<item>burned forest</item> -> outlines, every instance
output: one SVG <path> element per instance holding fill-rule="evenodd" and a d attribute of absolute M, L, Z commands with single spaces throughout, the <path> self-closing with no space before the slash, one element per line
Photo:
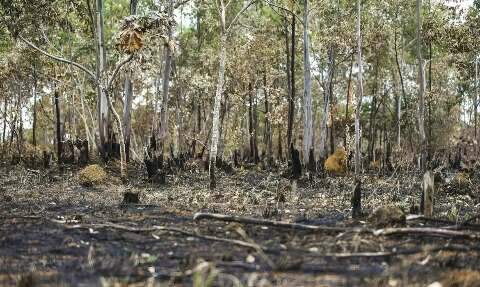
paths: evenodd
<path fill-rule="evenodd" d="M 0 286 L 150 286 L 237 287 L 298 286 L 411 286 L 447 287 L 480 285 L 480 155 L 478 113 L 480 90 L 480 0 L 101 0 L 0 0 Z"/>

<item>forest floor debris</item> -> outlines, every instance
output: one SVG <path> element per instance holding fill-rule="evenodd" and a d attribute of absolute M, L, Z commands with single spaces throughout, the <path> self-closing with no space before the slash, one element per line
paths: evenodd
<path fill-rule="evenodd" d="M 480 232 L 475 215 L 480 214 L 479 196 L 473 191 L 470 195 L 441 192 L 437 194 L 434 219 L 408 215 L 398 226 L 386 224 L 384 229 L 366 219 L 377 207 L 391 205 L 406 213 L 412 204 L 418 204 L 420 189 L 419 175 L 399 173 L 395 177 L 366 176 L 362 179 L 364 218 L 351 219 L 350 199 L 354 184 L 353 177 L 330 177 L 299 180 L 297 188 L 290 188 L 290 181 L 274 172 L 238 169 L 233 175 L 219 177 L 217 191 L 208 190 L 208 174 L 186 172 L 167 176 L 167 185 L 150 185 L 142 171 L 131 170 L 129 183 L 123 184 L 111 176 L 95 188 L 82 185 L 77 175 L 78 170 L 66 168 L 61 175 L 53 171 L 32 172 L 19 167 L 0 170 L 0 286 L 12 286 L 33 282 L 37 286 L 196 286 L 210 282 L 216 286 L 427 286 L 436 282 L 442 286 L 468 286 L 479 275 L 473 271 L 480 262 L 480 250 L 477 243 Z M 124 195 L 130 193 L 139 194 L 140 204 L 124 204 Z M 314 232 L 297 226 L 316 226 L 325 230 Z"/>

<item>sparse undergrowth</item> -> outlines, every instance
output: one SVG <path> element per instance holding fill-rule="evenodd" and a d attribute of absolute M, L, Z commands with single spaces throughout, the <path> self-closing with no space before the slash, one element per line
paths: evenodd
<path fill-rule="evenodd" d="M 446 286 L 471 286 L 459 282 L 472 282 L 470 274 L 465 274 L 465 281 L 455 281 L 459 276 L 444 272 L 466 272 L 480 263 L 477 251 L 433 251 L 435 246 L 471 246 L 467 240 L 407 236 L 381 237 L 365 234 L 339 233 L 313 233 L 258 226 L 210 221 L 192 222 L 193 213 L 202 211 L 325 226 L 369 228 L 412 226 L 420 227 L 432 223 L 420 221 L 405 221 L 405 213 L 412 204 L 418 204 L 420 190 L 419 176 L 399 173 L 391 177 L 364 176 L 362 201 L 365 217 L 358 221 L 350 219 L 350 198 L 354 183 L 352 177 L 329 177 L 298 180 L 296 188 L 277 171 L 271 172 L 258 170 L 238 169 L 231 175 L 219 174 L 218 188 L 213 192 L 208 189 L 208 174 L 196 170 L 167 175 L 167 185 L 148 184 L 142 170 L 131 170 L 129 184 L 123 184 L 113 175 L 117 171 L 93 165 L 77 173 L 95 176 L 88 181 L 103 183 L 94 187 L 83 185 L 75 170 L 65 169 L 63 175 L 50 171 L 34 172 L 21 168 L 7 170 L 2 168 L 0 198 L 10 197 L 10 201 L 0 200 L 2 222 L 0 228 L 4 231 L 0 237 L 0 261 L 8 263 L 0 268 L 0 285 L 9 285 L 32 277 L 39 286 L 86 284 L 90 286 L 168 286 L 173 282 L 179 286 L 207 283 L 216 286 L 266 286 L 414 286 L 426 286 L 437 281 Z M 453 207 L 456 221 L 461 222 L 480 212 L 478 197 L 441 191 L 436 199 L 435 219 L 451 220 Z M 98 227 L 107 223 L 136 228 L 149 228 L 153 226 L 166 226 L 197 234 L 246 241 L 273 251 L 261 251 L 165 231 L 149 232 L 136 232 Z M 387 255 L 348 258 L 348 254 L 374 254 L 378 252 L 408 251 L 422 248 L 412 255 Z M 140 204 L 124 205 L 124 194 L 139 194 Z M 325 254 L 338 254 L 346 258 L 329 256 Z M 474 173 L 469 179 L 476 180 Z M 15 250 L 15 256 L 8 250 Z M 47 259 L 48 265 L 41 264 Z"/>

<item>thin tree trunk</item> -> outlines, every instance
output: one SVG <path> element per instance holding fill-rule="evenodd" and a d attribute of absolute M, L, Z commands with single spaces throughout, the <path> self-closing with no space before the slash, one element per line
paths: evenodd
<path fill-rule="evenodd" d="M 114 116 L 114 117 L 116 121 L 116 131 L 118 135 L 119 133 L 120 149 L 120 171 L 121 177 L 122 179 L 126 179 L 128 175 L 128 169 L 126 161 L 126 146 L 124 141 L 123 126 L 121 119 L 121 118 L 115 109 L 110 99 L 107 94 L 107 103 L 110 110 Z"/>
<path fill-rule="evenodd" d="M 304 15 L 303 19 L 304 25 L 304 42 L 303 46 L 304 54 L 304 125 L 303 148 L 303 157 L 304 163 L 306 166 L 309 162 L 310 151 L 313 147 L 313 125 L 312 106 L 311 83 L 310 58 L 309 48 L 308 21 L 308 0 L 304 0 Z"/>
<path fill-rule="evenodd" d="M 479 58 L 477 57 L 475 61 L 475 89 L 474 108 L 474 113 L 475 131 L 475 140 L 479 141 L 478 140 L 477 131 L 477 119 L 478 101 L 479 96 L 478 94 L 479 90 L 478 73 L 478 64 Z"/>
<path fill-rule="evenodd" d="M 397 42 L 397 31 L 395 27 L 394 46 L 396 63 L 399 76 L 402 93 L 401 94 L 399 93 L 397 97 L 397 108 L 396 106 L 397 114 L 397 145 L 399 149 L 401 146 L 401 106 L 402 96 L 404 99 L 406 95 L 405 88 L 402 73 L 402 71 L 398 55 Z"/>
<path fill-rule="evenodd" d="M 249 101 L 249 107 L 248 112 L 249 118 L 248 122 L 249 136 L 250 157 L 250 161 L 253 162 L 255 159 L 255 153 L 254 132 L 254 126 L 253 105 L 253 90 L 252 83 L 249 83 L 248 89 Z"/>
<path fill-rule="evenodd" d="M 4 96 L 4 104 L 3 121 L 3 125 L 2 138 L 2 142 L 5 146 L 6 135 L 7 123 L 7 116 L 8 104 L 8 100 L 7 102 L 8 97 Z"/>
<path fill-rule="evenodd" d="M 416 44 L 417 56 L 419 72 L 419 83 L 418 106 L 418 119 L 420 142 L 420 148 L 421 170 L 424 171 L 426 170 L 426 144 L 427 146 L 426 138 L 424 120 L 424 111 L 425 101 L 424 97 L 425 91 L 425 74 L 424 70 L 422 53 L 421 49 L 422 45 L 421 31 L 422 27 L 422 20 L 421 16 L 422 0 L 416 0 L 416 18 L 417 22 L 416 33 L 417 39 Z"/>
<path fill-rule="evenodd" d="M 102 82 L 102 76 L 105 72 L 106 66 L 106 53 L 104 37 L 104 13 L 103 0 L 96 0 L 96 39 L 97 43 L 96 48 L 96 59 L 97 63 L 96 68 L 96 76 L 98 81 Z M 98 100 L 97 98 L 97 119 L 98 123 L 100 144 L 99 148 L 105 160 L 107 155 L 104 148 L 107 142 L 107 138 L 109 135 L 109 111 L 106 92 L 102 87 L 104 85 L 100 84 L 97 87 Z"/>
<path fill-rule="evenodd" d="M 258 164 L 259 158 L 257 135 L 258 135 L 258 122 L 257 101 L 257 90 L 255 87 L 254 91 L 253 95 L 254 95 L 253 101 L 254 105 L 253 112 L 253 133 L 254 153 L 254 160 L 255 164 Z"/>
<path fill-rule="evenodd" d="M 288 22 L 286 14 L 284 17 L 284 28 L 285 42 L 286 66 L 286 71 L 287 93 L 287 100 L 289 104 L 288 108 L 288 112 L 290 115 L 290 102 L 292 91 L 291 87 L 290 62 L 291 62 L 290 57 L 290 48 L 289 39 Z M 288 126 L 287 129 L 287 135 L 290 134 L 288 130 L 290 126 Z M 281 148 L 281 139 L 279 139 L 279 145 Z M 288 121 L 288 124 L 290 120 L 290 116 L 287 121 Z M 287 141 L 287 146 L 289 144 Z M 281 158 L 281 155 L 278 157 Z"/>
<path fill-rule="evenodd" d="M 163 73 L 162 86 L 162 103 L 160 115 L 160 135 L 159 137 L 161 146 L 160 151 L 163 155 L 164 150 L 165 142 L 168 135 L 168 111 L 169 93 L 169 89 L 170 77 L 172 65 L 172 53 L 170 45 L 166 44 L 164 50 L 164 54 L 165 64 Z M 173 4 L 171 0 L 169 2 L 169 16 L 171 17 L 173 14 Z M 170 26 L 168 29 L 168 38 L 170 42 L 172 35 L 172 30 Z"/>
<path fill-rule="evenodd" d="M 336 100 L 334 92 L 335 74 L 335 50 L 333 46 L 332 48 L 331 63 L 332 67 L 331 76 L 329 80 L 329 89 L 328 87 L 329 95 L 329 105 L 330 129 L 330 152 L 332 155 L 335 151 L 335 116 L 335 112 Z"/>
<path fill-rule="evenodd" d="M 267 81 L 266 72 L 264 72 L 263 82 L 264 86 L 265 106 L 265 122 L 264 143 L 266 148 L 267 162 L 267 163 L 269 167 L 271 166 L 273 162 L 272 148 L 272 133 L 270 119 L 270 111 L 269 94 L 267 86 Z"/>
<path fill-rule="evenodd" d="M 354 55 L 352 52 L 352 57 L 351 62 L 349 75 L 347 87 L 346 103 L 345 116 L 345 123 L 344 142 L 344 147 L 346 151 L 347 149 L 347 140 L 349 131 L 348 127 L 349 117 L 349 106 L 351 98 L 351 84 L 352 74 L 354 59 Z"/>
<path fill-rule="evenodd" d="M 373 87 L 372 94 L 372 99 L 370 111 L 370 121 L 369 130 L 368 151 L 368 162 L 372 162 L 376 160 L 375 155 L 376 132 L 377 103 L 378 81 L 379 59 L 380 58 L 376 57 L 376 61 L 374 69 L 375 69 L 375 74 Z"/>
<path fill-rule="evenodd" d="M 212 122 L 212 133 L 211 146 L 209 156 L 209 165 L 210 185 L 210 189 L 214 190 L 216 186 L 215 169 L 215 165 L 216 161 L 217 151 L 219 136 L 219 128 L 220 106 L 223 93 L 224 79 L 225 74 L 226 54 L 227 34 L 226 36 L 225 26 L 226 8 L 222 0 L 221 0 L 220 23 L 220 42 L 219 61 L 218 80 L 217 84 L 215 97 L 214 102 L 213 117 Z"/>
<path fill-rule="evenodd" d="M 133 97 L 133 84 L 131 78 L 132 74 L 130 70 L 125 73 L 124 93 L 125 97 L 124 101 L 123 114 L 123 128 L 122 126 L 124 136 L 125 148 L 125 159 L 128 164 L 130 157 L 130 148 L 131 126 L 131 112 Z M 131 16 L 136 14 L 137 4 L 138 0 L 130 0 L 130 12 Z"/>
<path fill-rule="evenodd" d="M 59 101 L 59 95 L 57 90 L 55 90 L 54 95 L 55 110 L 56 118 L 56 134 L 57 154 L 58 165 L 60 169 L 61 168 L 62 162 L 62 145 L 61 124 L 60 110 Z"/>
<path fill-rule="evenodd" d="M 320 158 L 323 162 L 327 157 L 327 133 L 329 114 L 330 103 L 331 93 L 333 93 L 333 84 L 334 62 L 334 48 L 331 44 L 328 50 L 328 73 L 327 80 L 325 83 L 325 88 L 323 106 L 323 112 L 320 133 Z"/>
<path fill-rule="evenodd" d="M 37 119 L 37 111 L 36 107 L 37 103 L 37 82 L 36 69 L 34 65 L 33 68 L 33 85 L 32 89 L 33 97 L 33 114 L 32 133 L 32 143 L 34 147 L 35 149 L 37 145 L 36 135 Z"/>
<path fill-rule="evenodd" d="M 295 15 L 292 15 L 291 34 L 291 51 L 290 56 L 291 54 L 290 67 L 290 85 L 291 89 L 289 97 L 288 115 L 287 134 L 287 146 L 290 146 L 292 142 L 293 125 L 294 121 L 294 116 L 295 108 L 294 110 L 295 102 L 295 22 L 296 18 Z"/>
<path fill-rule="evenodd" d="M 357 0 L 357 21 L 356 25 L 357 49 L 357 63 L 358 67 L 357 82 L 357 102 L 355 118 L 355 175 L 358 177 L 361 171 L 361 140 L 360 119 L 362 102 L 363 94 L 363 84 L 362 49 L 361 26 L 361 0 Z"/>

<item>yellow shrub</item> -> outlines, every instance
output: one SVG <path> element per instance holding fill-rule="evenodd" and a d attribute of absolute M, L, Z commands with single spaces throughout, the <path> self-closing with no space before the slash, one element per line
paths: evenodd
<path fill-rule="evenodd" d="M 335 153 L 328 157 L 324 164 L 324 166 L 325 170 L 329 173 L 336 174 L 344 174 L 346 171 L 346 153 L 345 149 L 343 147 L 336 149 Z"/>
<path fill-rule="evenodd" d="M 90 186 L 99 184 L 103 183 L 106 179 L 107 175 L 103 168 L 97 164 L 93 164 L 95 165 L 90 165 L 86 167 L 79 172 L 79 181 L 81 185 L 86 186 Z"/>

